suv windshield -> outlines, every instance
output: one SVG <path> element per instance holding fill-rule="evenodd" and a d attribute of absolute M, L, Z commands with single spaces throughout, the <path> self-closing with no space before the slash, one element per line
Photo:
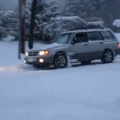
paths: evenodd
<path fill-rule="evenodd" d="M 71 36 L 71 34 L 69 33 L 65 34 L 61 34 L 59 35 L 54 39 L 52 41 L 52 43 L 64 44 L 68 44 L 69 43 L 69 39 Z"/>

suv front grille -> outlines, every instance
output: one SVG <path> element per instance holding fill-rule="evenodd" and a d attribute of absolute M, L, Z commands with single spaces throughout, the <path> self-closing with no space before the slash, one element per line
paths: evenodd
<path fill-rule="evenodd" d="M 29 52 L 29 56 L 37 56 L 38 54 L 38 52 Z"/>

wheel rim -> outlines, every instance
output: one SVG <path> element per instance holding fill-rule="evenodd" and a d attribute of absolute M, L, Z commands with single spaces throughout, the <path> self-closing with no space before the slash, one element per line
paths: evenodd
<path fill-rule="evenodd" d="M 56 61 L 58 66 L 63 67 L 66 65 L 66 60 L 65 56 L 61 55 L 57 57 Z"/>
<path fill-rule="evenodd" d="M 111 62 L 113 59 L 113 53 L 112 55 L 111 51 L 107 51 L 106 53 L 105 51 L 104 57 L 105 55 L 105 59 L 107 62 Z"/>

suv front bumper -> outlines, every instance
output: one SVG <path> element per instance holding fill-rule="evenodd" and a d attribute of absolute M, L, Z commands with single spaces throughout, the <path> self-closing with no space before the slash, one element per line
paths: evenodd
<path fill-rule="evenodd" d="M 52 65 L 54 61 L 54 56 L 44 56 L 42 57 L 25 57 L 24 62 L 24 63 L 34 65 L 38 65 L 43 66 L 48 65 Z"/>
<path fill-rule="evenodd" d="M 120 48 L 119 48 L 115 50 L 116 55 L 120 55 Z"/>

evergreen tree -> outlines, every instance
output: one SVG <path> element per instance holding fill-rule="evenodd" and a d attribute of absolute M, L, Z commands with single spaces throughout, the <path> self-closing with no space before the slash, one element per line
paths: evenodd
<path fill-rule="evenodd" d="M 84 18 L 85 18 L 85 17 L 87 14 L 85 10 L 85 3 L 87 3 L 83 0 L 73 0 L 75 1 L 71 0 L 68 0 L 67 4 L 66 5 L 64 12 L 63 10 L 63 15 L 68 16 L 78 16 Z"/>
<path fill-rule="evenodd" d="M 36 19 L 36 26 L 35 33 L 37 38 L 38 36 L 38 39 L 43 39 L 43 40 L 45 39 L 49 41 L 50 40 L 54 37 L 56 33 L 55 34 L 56 30 L 55 31 L 56 27 L 58 27 L 56 22 L 54 18 L 59 14 L 58 10 L 58 6 L 56 2 L 46 3 L 45 1 L 41 0 L 38 2 L 37 10 Z"/>
<path fill-rule="evenodd" d="M 71 1 L 73 0 L 68 0 L 68 1 L 65 8 L 64 13 L 64 15 L 68 15 L 72 16 L 73 15 L 77 15 L 88 21 L 97 21 L 101 20 L 104 21 L 107 27 L 111 27 L 113 20 L 116 19 L 120 18 L 119 9 L 120 4 L 120 0 L 77 0 Z"/>
<path fill-rule="evenodd" d="M 48 3 L 43 0 L 38 0 L 38 2 L 36 10 L 36 16 L 35 23 L 34 36 L 36 40 L 45 40 L 49 41 L 50 40 L 57 34 L 58 23 L 54 18 L 58 15 L 59 15 L 58 8 L 58 6 L 56 2 L 52 2 Z M 31 15 L 30 9 L 30 5 L 31 4 L 27 5 L 27 7 L 26 14 L 27 12 L 26 23 L 27 31 L 28 31 L 30 24 L 30 13 Z"/>
<path fill-rule="evenodd" d="M 15 11 L 7 11 L 5 10 L 3 11 L 4 10 L 0 11 L 0 36 L 3 37 L 7 37 L 7 35 L 16 36 L 17 36 L 17 18 L 15 13 L 13 12 Z"/>

